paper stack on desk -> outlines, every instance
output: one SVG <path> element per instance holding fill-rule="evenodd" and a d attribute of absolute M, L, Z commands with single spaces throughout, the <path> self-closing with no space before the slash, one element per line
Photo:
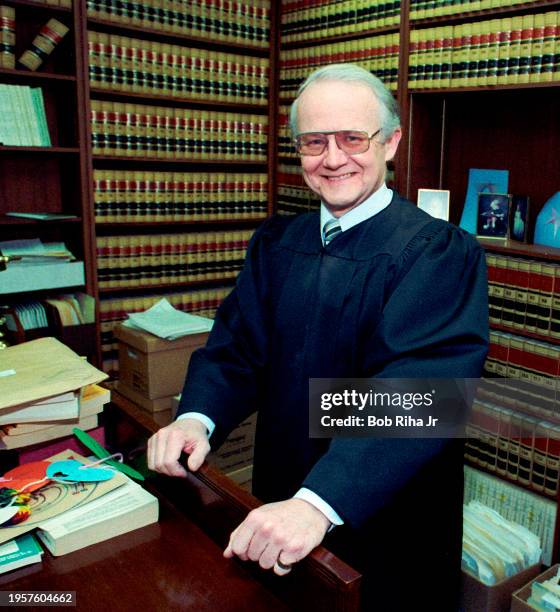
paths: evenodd
<path fill-rule="evenodd" d="M 204 317 L 183 312 L 176 309 L 164 298 L 157 303 L 145 312 L 128 314 L 128 318 L 122 325 L 143 330 L 165 339 L 172 340 L 191 334 L 203 333 L 210 331 L 213 325 L 213 320 Z"/>
<path fill-rule="evenodd" d="M 110 399 L 110 392 L 94 385 L 108 376 L 89 364 L 70 349 L 54 338 L 44 338 L 10 347 L 0 352 L 0 449 L 19 448 L 69 435 L 76 426 L 88 430 L 97 426 L 98 414 Z"/>

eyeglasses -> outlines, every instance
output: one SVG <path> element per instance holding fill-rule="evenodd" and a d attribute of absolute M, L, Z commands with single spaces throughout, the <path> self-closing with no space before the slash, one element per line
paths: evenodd
<path fill-rule="evenodd" d="M 348 155 L 365 153 L 369 148 L 371 140 L 381 132 L 381 128 L 370 136 L 365 131 L 349 130 L 344 130 L 324 132 L 308 132 L 297 135 L 295 139 L 295 143 L 298 154 L 306 156 L 319 156 L 325 151 L 328 145 L 328 135 L 334 134 L 337 147 Z"/>

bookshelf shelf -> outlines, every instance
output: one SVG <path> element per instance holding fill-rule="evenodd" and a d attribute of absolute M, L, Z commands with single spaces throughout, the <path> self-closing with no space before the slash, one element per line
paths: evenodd
<path fill-rule="evenodd" d="M 186 44 L 191 44 L 200 48 L 211 49 L 219 51 L 229 51 L 233 52 L 238 51 L 244 55 L 248 55 L 262 57 L 268 56 L 270 50 L 266 47 L 252 46 L 248 44 L 214 40 L 208 38 L 189 35 L 131 25 L 126 25 L 119 23 L 94 17 L 88 17 L 87 21 L 89 28 L 105 32 L 112 32 L 118 34 L 140 36 L 145 39 L 181 45 Z"/>
<path fill-rule="evenodd" d="M 268 109 L 266 104 L 251 104 L 244 102 L 230 102 L 209 100 L 205 100 L 198 98 L 188 98 L 176 97 L 163 94 L 136 93 L 132 92 L 112 91 L 104 88 L 96 87 L 90 87 L 90 93 L 97 99 L 103 99 L 126 100 L 150 103 L 152 102 L 160 105 L 174 107 L 212 108 L 217 110 L 247 112 L 255 114 L 266 114 Z"/>
<path fill-rule="evenodd" d="M 35 9 L 38 11 L 51 13 L 70 14 L 72 13 L 72 8 L 53 5 L 39 2 L 35 2 L 32 0 L 3 0 L 3 4 L 16 8 L 20 7 L 28 9 Z"/>
<path fill-rule="evenodd" d="M 560 248 L 556 248 L 548 246 L 541 245 L 517 243 L 509 240 L 502 243 L 496 243 L 496 242 L 478 238 L 479 241 L 485 250 L 504 254 L 529 257 L 532 258 L 545 259 L 549 261 L 560 262 Z"/>
<path fill-rule="evenodd" d="M 280 48 L 284 50 L 298 49 L 310 47 L 318 45 L 342 42 L 348 42 L 359 39 L 377 35 L 395 33 L 399 32 L 399 25 L 390 25 L 356 32 L 320 38 L 314 38 L 309 40 L 282 42 Z"/>
<path fill-rule="evenodd" d="M 92 155 L 94 162 L 121 162 L 140 165 L 148 163 L 152 164 L 171 165 L 179 165 L 193 167 L 213 166 L 226 167 L 230 167 L 242 170 L 244 169 L 257 168 L 261 169 L 266 166 L 266 161 L 246 161 L 215 159 L 175 159 L 155 157 L 139 157 L 121 156 L 99 155 Z"/>
<path fill-rule="evenodd" d="M 192 288 L 213 287 L 233 284 L 235 281 L 235 276 L 231 276 L 223 278 L 171 283 L 166 283 L 147 285 L 142 285 L 138 284 L 132 287 L 99 287 L 99 293 L 104 295 L 115 294 L 128 294 L 139 291 L 143 292 L 148 291 L 175 290 Z"/>
<path fill-rule="evenodd" d="M 78 147 L 47 147 L 15 146 L 8 146 L 0 145 L 0 155 L 14 154 L 23 155 L 31 154 L 34 155 L 54 156 L 77 155 L 81 152 Z"/>
<path fill-rule="evenodd" d="M 73 224 L 82 224 L 82 218 L 51 220 L 40 220 L 20 218 L 3 215 L 0 220 L 2 225 L 21 225 L 32 226 L 39 225 L 41 230 L 46 225 L 53 226 Z"/>
<path fill-rule="evenodd" d="M 484 93 L 504 91 L 531 90 L 539 89 L 556 88 L 560 87 L 560 81 L 524 83 L 520 83 L 497 85 L 486 85 L 466 87 L 421 89 L 409 89 L 410 95 L 441 94 L 467 93 L 474 92 Z"/>
<path fill-rule="evenodd" d="M 503 17 L 514 16 L 526 13 L 537 13 L 553 9 L 560 6 L 559 0 L 542 0 L 538 2 L 525 2 L 525 3 L 474 11 L 468 11 L 455 14 L 445 15 L 420 19 L 410 18 L 410 28 L 415 29 L 446 25 L 453 25 L 457 23 L 468 22 L 474 22 L 493 18 L 494 17 Z"/>
<path fill-rule="evenodd" d="M 77 79 L 75 75 L 51 73 L 47 72 L 34 72 L 25 70 L 2 68 L 0 68 L 0 77 L 3 82 L 18 83 L 43 84 L 55 85 L 58 84 L 76 83 Z"/>
<path fill-rule="evenodd" d="M 244 219 L 227 219 L 205 220 L 181 221 L 136 221 L 114 222 L 104 222 L 96 221 L 96 226 L 100 232 L 105 228 L 109 230 L 120 229 L 128 227 L 149 228 L 182 227 L 182 226 L 193 227 L 205 227 L 212 226 L 216 227 L 231 226 L 252 226 L 260 223 L 266 219 L 266 215 L 258 218 Z"/>

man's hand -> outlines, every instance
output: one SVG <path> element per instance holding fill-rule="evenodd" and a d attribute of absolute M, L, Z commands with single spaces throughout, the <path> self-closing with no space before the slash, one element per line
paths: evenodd
<path fill-rule="evenodd" d="M 203 463 L 210 450 L 206 426 L 196 419 L 186 418 L 176 421 L 161 429 L 149 439 L 147 454 L 149 469 L 168 475 L 186 477 L 187 471 L 179 464 L 178 460 L 182 452 L 189 453 L 188 466 L 191 471 L 197 471 Z"/>
<path fill-rule="evenodd" d="M 244 560 L 257 561 L 264 570 L 273 568 L 276 575 L 286 575 L 290 570 L 289 566 L 307 556 L 323 539 L 330 525 L 329 521 L 325 515 L 306 501 L 299 499 L 290 499 L 283 501 L 264 505 L 250 512 L 246 518 L 232 533 L 227 547 L 224 552 L 225 557 L 230 558 L 235 555 Z"/>

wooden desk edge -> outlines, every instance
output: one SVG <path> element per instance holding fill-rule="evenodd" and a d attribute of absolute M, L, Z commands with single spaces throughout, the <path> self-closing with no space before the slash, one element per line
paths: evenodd
<path fill-rule="evenodd" d="M 326 580 L 336 582 L 340 588 L 346 591 L 353 591 L 359 589 L 362 576 L 359 572 L 322 546 L 318 546 L 302 563 L 310 564 L 314 571 L 322 574 Z M 196 478 L 223 498 L 231 505 L 247 513 L 261 505 L 260 501 L 248 492 L 244 490 L 217 469 L 205 462 L 198 472 L 191 473 L 192 477 Z M 150 435 L 158 431 L 160 427 L 150 416 L 147 412 L 137 407 L 134 403 L 112 388 L 112 402 L 124 415 L 132 420 Z M 181 462 L 186 468 L 186 459 L 183 455 Z"/>

